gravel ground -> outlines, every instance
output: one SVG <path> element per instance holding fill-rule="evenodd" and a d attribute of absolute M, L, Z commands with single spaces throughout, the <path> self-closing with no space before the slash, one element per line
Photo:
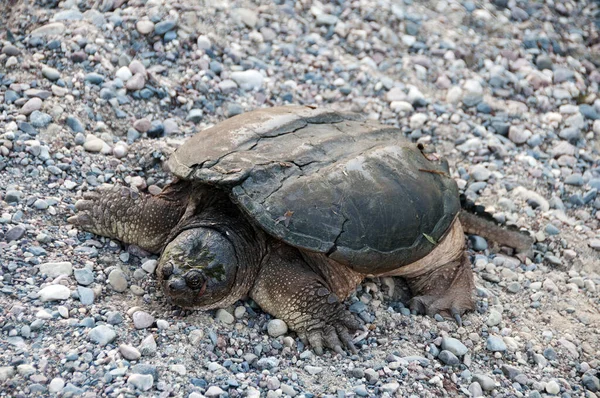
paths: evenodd
<path fill-rule="evenodd" d="M 596 397 L 600 388 L 600 139 L 600 10 L 597 1 L 465 1 L 359 0 L 351 2 L 144 0 L 3 0 L 0 9 L 0 396 L 177 396 L 186 397 L 251 396 L 399 396 Z M 477 312 L 467 315 L 463 328 L 443 319 L 411 315 L 402 303 L 390 299 L 394 283 L 388 278 L 366 280 L 349 300 L 352 311 L 369 325 L 369 332 L 356 337 L 359 355 L 315 357 L 294 335 L 247 300 L 220 311 L 183 314 L 165 300 L 154 279 L 155 259 L 136 249 L 71 228 L 66 222 L 81 194 L 105 182 L 117 182 L 154 192 L 170 181 L 160 162 L 187 137 L 229 116 L 258 107 L 287 104 L 324 104 L 365 113 L 371 118 L 402 128 L 413 140 L 431 145 L 449 159 L 460 188 L 494 215 L 499 222 L 526 228 L 536 236 L 534 259 L 519 259 L 479 237 L 469 237 L 477 288 Z"/>

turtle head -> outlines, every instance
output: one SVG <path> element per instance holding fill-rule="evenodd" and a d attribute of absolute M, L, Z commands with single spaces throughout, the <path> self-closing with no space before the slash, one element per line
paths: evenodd
<path fill-rule="evenodd" d="M 238 264 L 233 245 L 221 232 L 210 228 L 198 227 L 192 229 L 184 230 L 167 245 L 162 254 L 157 269 L 157 275 L 166 296 L 177 305 L 187 308 L 209 309 L 222 305 L 223 299 L 228 301 L 228 296 L 235 290 L 234 286 L 238 269 Z"/>

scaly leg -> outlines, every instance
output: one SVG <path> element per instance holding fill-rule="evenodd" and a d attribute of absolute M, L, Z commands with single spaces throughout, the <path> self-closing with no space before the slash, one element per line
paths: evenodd
<path fill-rule="evenodd" d="M 322 354 L 324 347 L 328 347 L 339 353 L 343 353 L 343 346 L 355 353 L 350 332 L 358 329 L 362 326 L 332 291 L 323 277 L 314 272 L 304 260 L 298 250 L 282 244 L 276 244 L 272 249 L 270 256 L 263 264 L 254 286 L 250 293 L 251 298 L 265 311 L 276 317 L 285 321 L 290 329 L 296 331 L 302 340 L 309 343 L 318 355 Z"/>
<path fill-rule="evenodd" d="M 126 187 L 120 186 L 103 185 L 94 191 L 84 193 L 84 199 L 77 202 L 75 206 L 78 211 L 76 215 L 69 218 L 68 222 L 85 230 L 99 235 L 117 239 L 125 243 L 134 244 L 148 251 L 156 253 L 162 249 L 171 231 L 178 223 L 186 211 L 188 201 L 190 184 L 186 182 L 175 182 L 167 187 L 157 196 L 137 192 Z"/>

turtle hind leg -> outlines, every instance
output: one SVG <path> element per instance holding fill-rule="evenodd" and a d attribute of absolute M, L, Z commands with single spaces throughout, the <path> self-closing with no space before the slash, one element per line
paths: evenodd
<path fill-rule="evenodd" d="M 99 235 L 117 239 L 125 243 L 136 245 L 150 252 L 159 252 L 164 245 L 169 234 L 179 221 L 186 210 L 188 193 L 185 188 L 189 183 L 177 182 L 167 187 L 162 193 L 156 196 L 135 191 L 123 186 L 103 185 L 95 191 L 84 193 L 84 198 L 75 204 L 78 213 L 68 219 L 68 222 L 82 229 Z"/>
<path fill-rule="evenodd" d="M 432 316 L 438 314 L 455 319 L 461 325 L 461 317 L 464 313 L 476 309 L 473 297 L 474 284 L 470 261 L 467 255 L 464 251 L 460 257 L 420 276 L 406 279 L 414 296 L 409 302 L 409 308 L 416 313 Z"/>
<path fill-rule="evenodd" d="M 419 260 L 384 275 L 402 277 L 408 285 L 412 297 L 409 301 L 409 308 L 417 313 L 432 316 L 436 314 L 454 318 L 460 323 L 460 316 L 466 312 L 475 309 L 475 304 L 473 298 L 474 284 L 470 261 L 465 251 L 465 240 L 461 223 L 457 218 L 447 234 L 438 244 L 431 253 Z"/>

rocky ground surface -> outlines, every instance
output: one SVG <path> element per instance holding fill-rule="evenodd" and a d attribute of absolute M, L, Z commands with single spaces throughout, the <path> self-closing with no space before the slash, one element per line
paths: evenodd
<path fill-rule="evenodd" d="M 349 2 L 150 0 L 3 0 L 0 9 L 0 396 L 181 396 L 185 397 L 284 396 L 433 396 L 596 397 L 600 388 L 600 140 L 600 13 L 597 1 L 462 1 L 362 0 Z M 358 355 L 314 355 L 295 335 L 247 301 L 219 311 L 183 316 L 170 306 L 155 285 L 155 259 L 118 243 L 77 230 L 65 223 L 82 193 L 110 181 L 156 192 L 170 180 L 160 163 L 183 139 L 227 117 L 255 108 L 288 103 L 329 105 L 366 113 L 369 118 L 400 127 L 414 140 L 434 147 L 451 161 L 456 179 L 467 196 L 486 206 L 498 221 L 529 229 L 537 239 L 533 259 L 518 258 L 479 237 L 469 237 L 477 288 L 477 311 L 466 316 L 463 328 L 443 319 L 411 315 L 402 303 L 390 299 L 394 284 L 389 278 L 366 280 L 349 300 L 351 310 L 366 322 L 370 331 L 357 336 Z"/>

